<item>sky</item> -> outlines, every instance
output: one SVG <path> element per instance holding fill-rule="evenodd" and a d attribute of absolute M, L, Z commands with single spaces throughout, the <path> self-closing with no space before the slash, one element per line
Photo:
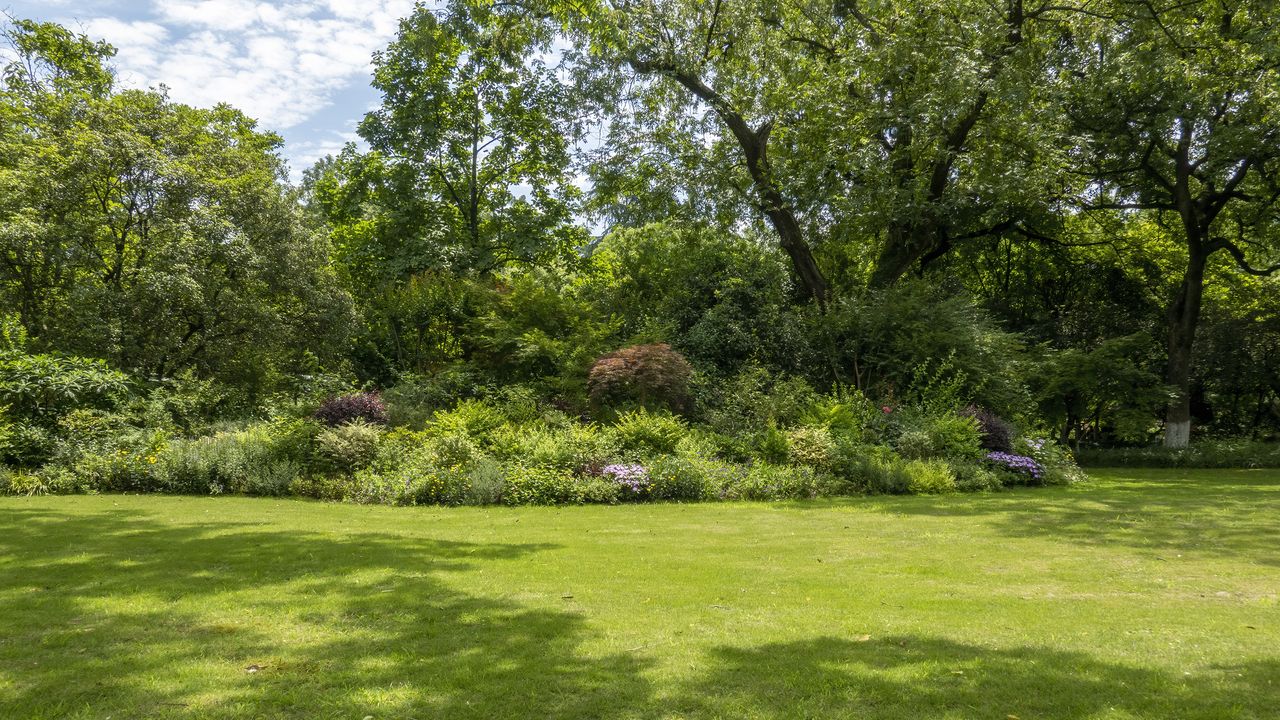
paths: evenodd
<path fill-rule="evenodd" d="M 355 125 L 379 100 L 378 92 L 370 87 L 372 53 L 386 46 L 395 35 L 399 19 L 411 13 L 413 0 L 0 0 L 0 8 L 13 17 L 54 21 L 94 38 L 106 40 L 118 48 L 115 65 L 120 83 L 129 87 L 168 86 L 172 100 L 205 108 L 225 101 L 259 120 L 261 128 L 279 133 L 286 141 L 284 152 L 295 180 L 318 159 L 356 140 Z"/>

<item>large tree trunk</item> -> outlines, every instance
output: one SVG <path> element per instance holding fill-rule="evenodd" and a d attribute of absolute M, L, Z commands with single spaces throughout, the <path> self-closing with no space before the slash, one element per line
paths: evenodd
<path fill-rule="evenodd" d="M 1177 393 L 1167 406 L 1164 445 L 1170 448 L 1184 448 L 1189 445 L 1191 425 L 1191 408 L 1190 377 L 1195 336 L 1201 311 L 1204 277 L 1207 256 L 1198 243 L 1192 240 L 1188 260 L 1188 264 L 1183 280 L 1168 314 L 1168 365 L 1166 381 Z"/>
<path fill-rule="evenodd" d="M 781 247 L 788 254 L 801 287 L 821 306 L 825 306 L 828 290 L 827 282 L 817 263 L 797 221 L 793 212 L 783 204 L 785 202 L 780 193 L 766 184 L 762 189 L 765 206 L 765 213 L 778 235 Z"/>
<path fill-rule="evenodd" d="M 886 232 L 886 242 L 876 260 L 869 285 L 879 288 L 887 287 L 910 273 L 918 262 L 922 271 L 925 257 L 933 259 L 945 253 L 949 248 L 945 234 L 937 224 L 931 221 L 911 224 L 895 222 L 890 224 Z"/>
<path fill-rule="evenodd" d="M 760 208 L 779 237 L 779 244 L 791 260 L 798 283 L 821 307 L 825 308 L 828 294 L 828 285 L 805 238 L 793 208 L 787 201 L 773 175 L 768 154 L 768 144 L 772 126 L 768 121 L 757 128 L 750 127 L 745 118 L 696 73 L 678 68 L 671 64 L 633 59 L 628 62 L 639 73 L 664 75 L 674 80 L 695 96 L 710 106 L 736 139 L 743 154 L 743 160 L 752 181 Z"/>

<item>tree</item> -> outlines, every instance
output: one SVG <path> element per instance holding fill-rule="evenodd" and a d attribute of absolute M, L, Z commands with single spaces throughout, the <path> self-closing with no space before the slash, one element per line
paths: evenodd
<path fill-rule="evenodd" d="M 328 248 L 304 227 L 295 201 L 285 183 L 277 136 L 257 131 L 253 121 L 226 105 L 204 110 L 173 103 L 161 91 L 115 90 L 106 63 L 112 51 L 55 25 L 18 22 L 8 32 L 18 58 L 6 67 L 0 114 L 20 135 L 7 135 L 3 181 L 10 189 L 0 219 L 0 293 L 17 308 L 34 349 L 62 351 L 106 359 L 116 367 L 146 376 L 166 377 L 189 370 L 258 388 L 307 351 L 338 363 L 350 325 L 350 303 L 327 268 Z"/>
<path fill-rule="evenodd" d="M 952 0 L 944 3 L 860 4 L 854 0 L 837 1 L 833 18 L 822 23 L 812 20 L 816 12 L 796 13 L 790 33 L 826 70 L 805 98 L 807 116 L 824 118 L 809 124 L 809 131 L 833 136 L 810 139 L 811 147 L 828 149 L 810 153 L 841 190 L 833 195 L 833 220 L 846 234 L 861 238 L 873 247 L 869 284 L 883 287 L 912 272 L 919 272 L 963 242 L 990 236 L 1036 237 L 1041 234 L 1060 175 L 1058 148 L 1064 139 L 1055 108 L 1057 97 L 1051 73 L 1059 54 L 1059 42 L 1074 15 L 1074 3 Z"/>
<path fill-rule="evenodd" d="M 956 242 L 1008 232 L 1036 235 L 1036 219 L 1047 212 L 1061 164 L 1053 148 L 1062 128 L 1053 111 L 1052 70 L 1074 3 L 959 0 L 927 4 L 785 1 L 762 4 L 727 0 L 718 2 L 615 2 L 591 7 L 589 20 L 576 25 L 591 44 L 586 59 L 598 67 L 586 74 L 612 123 L 602 160 L 594 163 L 597 191 L 616 195 L 620 203 L 635 204 L 634 190 L 649 195 L 684 194 L 652 205 L 721 214 L 735 201 L 764 219 L 791 260 L 800 288 L 821 299 L 834 277 L 847 284 L 886 285 L 946 254 Z M 665 176 L 657 166 L 664 161 L 676 167 Z"/>
<path fill-rule="evenodd" d="M 374 86 L 383 93 L 383 105 L 366 117 L 359 130 L 374 151 L 380 179 L 396 178 L 381 185 L 384 193 L 369 212 L 395 212 L 402 207 L 430 210 L 413 215 L 424 221 L 415 238 L 403 224 L 397 226 L 400 240 L 433 245 L 436 256 L 414 264 L 452 272 L 489 274 L 507 265 L 554 261 L 587 242 L 585 234 L 571 222 L 579 193 L 570 170 L 569 152 L 575 127 L 569 97 L 543 55 L 551 38 L 543 24 L 498 6 L 453 2 L 440 12 L 420 6 L 402 24 L 396 40 L 375 58 Z"/>
<path fill-rule="evenodd" d="M 1151 423 L 1151 409 L 1168 397 L 1156 374 L 1150 371 L 1147 359 L 1153 341 L 1143 333 L 1106 339 L 1093 349 L 1070 348 L 1047 354 L 1033 374 L 1033 382 L 1043 418 L 1058 428 L 1060 442 L 1065 446 L 1074 439 L 1077 449 L 1086 431 L 1091 431 L 1096 439 L 1106 430 L 1119 439 L 1127 441 L 1146 440 Z"/>
<path fill-rule="evenodd" d="M 778 170 L 771 154 L 775 132 L 784 121 L 780 96 L 790 85 L 804 82 L 791 72 L 808 70 L 787 61 L 778 35 L 753 7 L 737 2 L 694 2 L 660 3 L 643 1 L 594 4 L 570 17 L 570 26 L 587 49 L 581 59 L 596 66 L 583 74 L 595 83 L 589 92 L 618 122 L 643 124 L 647 138 L 615 131 L 614 138 L 627 137 L 642 144 L 675 143 L 682 152 L 698 156 L 694 163 L 721 165 L 709 173 L 716 178 L 715 193 L 730 192 L 765 219 L 790 261 L 799 286 L 808 297 L 825 304 L 829 284 L 818 265 L 794 195 L 788 192 L 786 173 Z M 607 154 L 631 154 L 638 148 L 630 142 L 609 148 Z M 698 103 L 710 109 L 711 117 L 703 117 L 692 111 Z M 746 172 L 745 183 L 736 178 L 739 169 Z M 641 81 L 634 86 L 627 84 L 627 75 Z M 602 165 L 607 168 L 620 158 L 608 158 Z M 644 108 L 626 112 L 628 104 Z M 702 188 L 687 188 L 688 195 Z"/>
<path fill-rule="evenodd" d="M 1244 273 L 1267 275 L 1280 270 L 1280 264 L 1257 268 L 1258 259 L 1273 257 L 1278 247 L 1276 212 L 1280 195 L 1280 46 L 1276 41 L 1277 20 L 1270 3 L 1250 1 L 1226 4 L 1116 1 L 1108 5 L 1108 15 L 1079 34 L 1072 68 L 1078 87 L 1069 111 L 1083 138 L 1078 157 L 1080 171 L 1089 181 L 1078 199 L 1083 208 L 1120 214 L 1151 213 L 1185 252 L 1181 280 L 1168 306 L 1168 363 L 1165 381 L 1178 392 L 1166 410 L 1165 445 L 1176 448 L 1188 445 L 1191 426 L 1191 370 L 1209 260 L 1219 252 L 1230 256 Z"/>

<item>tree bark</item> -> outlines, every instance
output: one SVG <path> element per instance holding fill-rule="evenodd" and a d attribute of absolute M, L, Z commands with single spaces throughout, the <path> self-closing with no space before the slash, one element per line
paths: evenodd
<path fill-rule="evenodd" d="M 984 86 L 946 132 L 943 142 L 944 153 L 920 171 L 929 173 L 928 199 L 922 215 L 889 223 L 886 244 L 877 258 L 871 279 L 872 287 L 888 286 L 905 275 L 918 263 L 922 272 L 926 264 L 951 250 L 951 223 L 936 211 L 952 185 L 952 174 L 956 158 L 967 150 L 970 136 L 981 119 L 990 100 L 990 90 Z M 1004 66 L 1004 60 L 1024 42 L 1023 29 L 1026 19 L 1022 0 L 1010 0 L 1005 20 L 1006 33 L 1003 45 L 990 56 L 990 65 L 983 74 L 984 85 L 994 81 Z M 900 129 L 900 140 L 893 148 L 903 154 L 895 161 L 892 169 L 898 177 L 898 187 L 908 189 L 917 179 L 917 170 L 907 152 L 914 138 L 910 126 Z"/>
<path fill-rule="evenodd" d="M 1201 312 L 1204 277 L 1207 255 L 1199 246 L 1199 242 L 1193 244 L 1188 259 L 1188 266 L 1176 296 L 1169 310 L 1168 365 L 1166 381 L 1175 390 L 1175 395 L 1167 407 L 1166 414 L 1164 445 L 1170 448 L 1184 448 L 1189 445 L 1191 424 L 1190 389 L 1190 377 L 1195 337 Z"/>
<path fill-rule="evenodd" d="M 789 257 L 800 285 L 820 306 L 825 308 L 829 286 L 816 261 L 792 207 L 774 180 L 768 156 L 768 139 L 773 126 L 767 122 L 753 130 L 743 117 L 718 93 L 693 72 L 678 69 L 674 65 L 633 59 L 629 63 L 638 73 L 662 75 L 673 79 L 696 97 L 710 106 L 735 137 L 743 154 L 744 163 L 752 181 L 760 208 L 779 237 L 779 244 Z"/>

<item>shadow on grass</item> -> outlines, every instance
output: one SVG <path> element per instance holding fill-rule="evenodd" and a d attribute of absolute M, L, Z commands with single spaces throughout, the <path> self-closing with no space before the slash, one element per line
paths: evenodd
<path fill-rule="evenodd" d="M 0 518 L 0 611 L 0 680 L 0 717 L 355 717 L 604 717 L 616 703 L 633 704 L 648 694 L 639 661 L 626 656 L 580 657 L 577 649 L 586 630 L 575 614 L 523 608 L 519 604 L 461 594 L 443 582 L 448 575 L 477 570 L 481 564 L 518 560 L 555 546 L 450 542 L 369 532 L 342 536 L 276 531 L 258 524 L 168 525 L 135 514 L 66 515 L 17 511 Z M 105 602 L 136 598 L 137 608 L 104 607 Z"/>
<path fill-rule="evenodd" d="M 711 672 L 677 694 L 676 715 L 691 717 L 750 717 L 763 719 L 848 717 L 869 720 L 932 718 L 1017 718 L 1067 719 L 1100 717 L 1203 720 L 1272 718 L 1280 702 L 1280 661 L 1253 662 L 1234 667 L 1214 668 L 1210 674 L 1181 676 L 1101 662 L 1086 655 L 1038 648 L 990 649 L 934 638 L 903 636 L 863 641 L 826 638 L 745 648 L 717 648 L 710 659 Z"/>
<path fill-rule="evenodd" d="M 955 496 L 895 498 L 884 509 L 900 514 L 948 517 L 983 516 L 1000 532 L 1014 537 L 1047 538 L 1080 545 L 1120 546 L 1167 559 L 1176 553 L 1202 557 L 1243 559 L 1264 565 L 1280 565 L 1280 472 L 1263 470 L 1157 471 L 1115 471 L 1100 480 L 1069 488 L 1027 488 L 981 496 Z"/>
<path fill-rule="evenodd" d="M 920 636 L 856 639 L 824 637 L 750 647 L 695 649 L 670 666 L 691 669 L 693 680 L 656 685 L 647 678 L 661 650 L 602 654 L 585 649 L 599 631 L 573 612 L 530 608 L 513 601 L 468 595 L 448 586 L 449 577 L 558 550 L 554 545 L 449 542 L 391 533 L 301 534 L 253 524 L 174 525 L 145 514 L 66 514 L 6 510 L 0 526 L 0 718 L 144 717 L 224 718 L 737 718 L 861 717 L 871 719 L 949 717 L 1079 718 L 1101 716 L 1156 718 L 1265 718 L 1280 704 L 1280 662 L 1251 662 L 1192 676 L 1106 663 L 1082 654 L 1035 648 L 987 648 Z M 107 603 L 122 598 L 137 603 L 126 608 Z"/>

